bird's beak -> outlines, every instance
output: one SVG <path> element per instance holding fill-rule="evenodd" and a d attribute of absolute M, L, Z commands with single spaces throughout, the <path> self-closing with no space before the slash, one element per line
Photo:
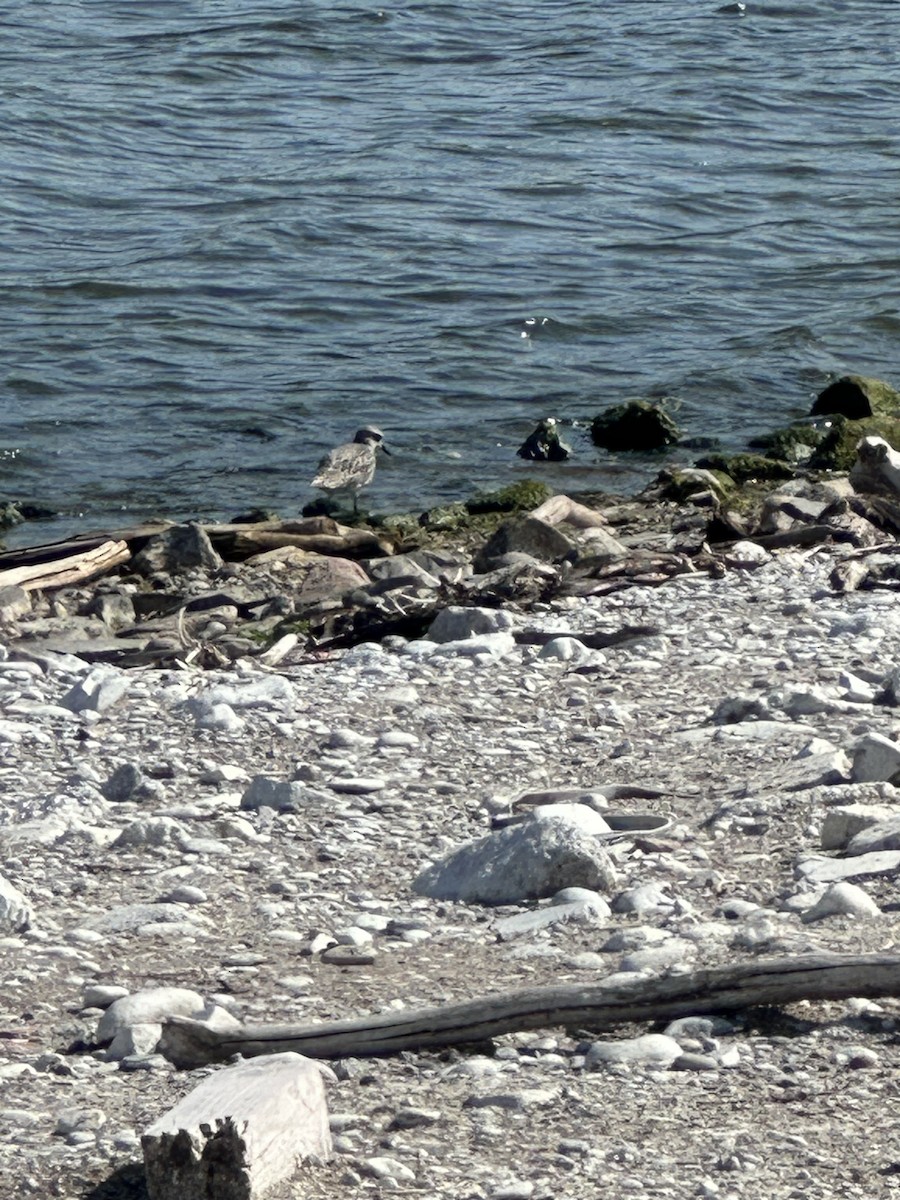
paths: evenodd
<path fill-rule="evenodd" d="M 384 443 L 379 443 L 379 446 L 382 451 L 389 456 L 393 456 L 391 452 Z"/>

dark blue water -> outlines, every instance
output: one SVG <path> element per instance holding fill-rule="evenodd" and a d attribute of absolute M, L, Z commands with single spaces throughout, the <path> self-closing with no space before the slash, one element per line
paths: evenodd
<path fill-rule="evenodd" d="M 556 468 L 522 463 L 513 452 L 540 416 L 581 419 L 629 396 L 673 396 L 684 430 L 738 448 L 752 434 L 805 412 L 831 371 L 895 375 L 900 314 L 900 78 L 896 50 L 900 17 L 895 0 L 747 0 L 746 13 L 720 12 L 716 0 L 485 0 L 397 5 L 161 0 L 49 2 L 0 8 L 0 388 L 1 497 L 51 504 L 61 518 L 17 533 L 20 542 L 147 516 L 224 516 L 258 505 L 295 516 L 321 452 L 366 422 L 381 424 L 396 455 L 383 463 L 370 495 L 374 509 L 420 508 L 538 472 L 560 489 L 627 488 L 655 474 L 656 464 L 605 455 L 577 427 L 569 432 L 577 456 Z M 550 317 L 541 337 L 521 338 L 526 317 Z"/>

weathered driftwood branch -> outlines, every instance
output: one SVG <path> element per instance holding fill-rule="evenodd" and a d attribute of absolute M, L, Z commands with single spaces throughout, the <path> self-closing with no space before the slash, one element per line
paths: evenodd
<path fill-rule="evenodd" d="M 711 968 L 671 977 L 643 979 L 630 985 L 576 985 L 527 989 L 434 1008 L 394 1012 L 309 1026 L 250 1026 L 222 1033 L 187 1018 L 172 1017 L 165 1025 L 159 1049 L 179 1068 L 221 1061 L 237 1053 L 246 1057 L 291 1051 L 315 1058 L 387 1054 L 476 1042 L 511 1032 L 560 1026 L 602 1030 L 629 1023 L 807 1000 L 900 996 L 900 956 L 823 954 L 777 958 Z"/>
<path fill-rule="evenodd" d="M 110 540 L 75 555 L 45 562 L 21 566 L 0 572 L 0 586 L 18 586 L 26 590 L 46 590 L 77 584 L 103 574 L 132 558 L 127 542 Z"/>

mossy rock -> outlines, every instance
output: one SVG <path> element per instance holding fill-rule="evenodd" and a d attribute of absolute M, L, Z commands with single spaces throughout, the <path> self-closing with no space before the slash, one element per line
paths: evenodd
<path fill-rule="evenodd" d="M 452 504 L 434 507 L 422 513 L 418 519 L 418 525 L 432 531 L 451 531 L 467 527 L 471 524 L 470 519 L 471 514 L 464 503 L 458 502 Z"/>
<path fill-rule="evenodd" d="M 788 479 L 794 477 L 794 471 L 790 464 L 785 461 L 755 454 L 744 453 L 733 455 L 712 455 L 697 461 L 696 467 L 725 474 L 738 484 L 755 481 Z"/>
<path fill-rule="evenodd" d="M 503 513 L 529 511 L 538 507 L 554 494 L 545 483 L 534 480 L 523 480 L 491 492 L 480 493 L 465 502 L 465 507 L 470 515 L 495 512 Z"/>
<path fill-rule="evenodd" d="M 710 491 L 722 500 L 735 488 L 734 480 L 727 474 L 719 471 L 703 469 L 699 467 L 670 468 L 660 473 L 657 479 L 660 497 L 680 503 L 701 492 Z"/>
<path fill-rule="evenodd" d="M 813 469 L 846 472 L 850 470 L 856 461 L 856 447 L 861 438 L 868 436 L 883 437 L 892 447 L 900 447 L 900 415 L 893 417 L 876 416 L 861 420 L 849 420 L 844 417 L 836 417 L 831 427 L 825 434 L 809 463 Z"/>
<path fill-rule="evenodd" d="M 612 407 L 597 415 L 592 422 L 591 435 L 595 444 L 612 451 L 656 451 L 677 443 L 681 435 L 679 428 L 662 406 L 642 400 L 634 400 Z"/>
<path fill-rule="evenodd" d="M 860 420 L 874 416 L 900 416 L 900 393 L 885 381 L 856 375 L 848 375 L 837 379 L 820 392 L 811 410 L 811 415 L 840 415 L 852 421 Z"/>
<path fill-rule="evenodd" d="M 762 451 L 765 457 L 794 464 L 808 461 L 812 453 L 823 439 L 827 430 L 807 424 L 789 426 L 752 438 L 749 444 L 752 449 Z"/>

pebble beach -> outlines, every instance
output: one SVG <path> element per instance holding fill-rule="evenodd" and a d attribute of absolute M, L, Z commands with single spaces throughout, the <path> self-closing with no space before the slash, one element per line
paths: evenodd
<path fill-rule="evenodd" d="M 0 1154 L 6 1194 L 132 1200 L 145 1196 L 140 1133 L 215 1068 L 179 1071 L 158 1050 L 160 1023 L 172 1011 L 237 1024 L 303 1024 L 450 1003 L 535 985 L 590 983 L 611 975 L 647 978 L 779 954 L 890 952 L 897 942 L 897 720 L 893 676 L 900 661 L 900 617 L 891 588 L 837 594 L 829 581 L 847 549 L 828 545 L 758 554 L 753 565 L 543 604 L 450 610 L 425 637 L 300 656 L 271 667 L 246 657 L 217 670 L 98 667 L 60 651 L 5 649 L 0 667 L 2 781 L 0 883 Z M 595 1032 L 557 1027 L 509 1034 L 483 1046 L 336 1061 L 326 1092 L 335 1154 L 266 1194 L 279 1198 L 411 1194 L 501 1200 L 584 1197 L 868 1197 L 891 1194 L 900 1158 L 891 1116 L 899 1059 L 896 999 L 848 999 Z M 490 892 L 490 853 L 466 881 L 458 851 L 517 829 L 503 823 L 537 792 L 577 841 L 598 815 L 660 818 L 643 834 L 609 839 L 557 895 L 536 875 L 520 898 Z M 657 630 L 601 651 L 588 647 L 591 635 L 630 626 Z M 110 1018 L 114 1000 L 143 995 L 136 1018 Z M 540 646 L 515 640 L 524 627 L 549 634 Z"/>

